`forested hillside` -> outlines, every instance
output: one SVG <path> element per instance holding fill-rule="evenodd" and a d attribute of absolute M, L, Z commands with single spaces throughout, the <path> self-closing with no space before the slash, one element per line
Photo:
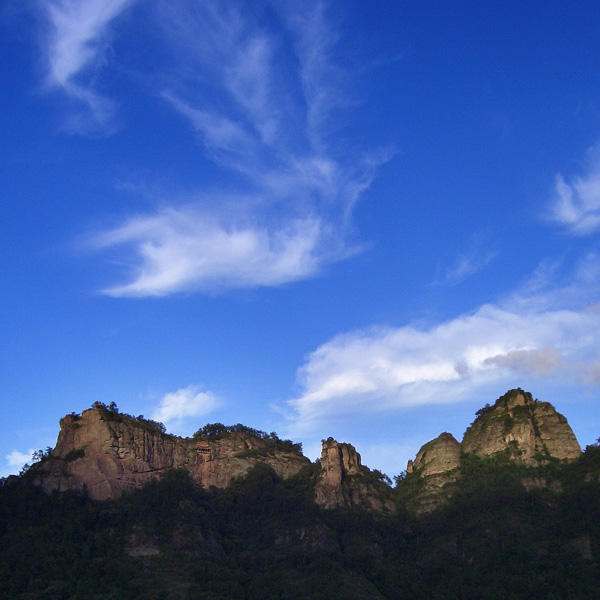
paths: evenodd
<path fill-rule="evenodd" d="M 202 489 L 185 470 L 176 470 L 114 500 L 93 501 L 80 491 L 47 494 L 29 483 L 26 475 L 3 482 L 0 492 L 0 597 L 14 600 L 53 599 L 75 600 L 310 599 L 499 599 L 596 599 L 600 593 L 600 447 L 593 445 L 572 463 L 549 462 L 534 480 L 526 467 L 497 457 L 463 459 L 451 502 L 419 517 L 405 510 L 409 489 L 401 482 L 390 492 L 398 507 L 395 514 L 381 514 L 359 506 L 324 510 L 314 503 L 314 482 L 320 466 L 312 463 L 284 481 L 267 464 L 256 464 L 245 477 L 236 478 L 225 489 Z"/>

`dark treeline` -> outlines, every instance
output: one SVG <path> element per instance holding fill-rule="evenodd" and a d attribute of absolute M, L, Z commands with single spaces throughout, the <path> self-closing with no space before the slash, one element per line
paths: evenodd
<path fill-rule="evenodd" d="M 271 468 L 261 463 L 224 490 L 198 488 L 186 472 L 175 471 L 116 501 L 92 502 L 80 493 L 45 494 L 22 478 L 7 480 L 0 488 L 0 598 L 19 600 L 154 600 L 384 599 L 391 600 L 572 600 L 596 600 L 600 593 L 600 447 L 592 446 L 573 464 L 551 466 L 556 489 L 523 485 L 523 473 L 500 461 L 475 460 L 464 466 L 453 501 L 429 515 L 418 518 L 403 510 L 402 481 L 397 490 L 399 509 L 394 516 L 383 517 L 357 509 L 323 511 L 312 501 L 312 481 L 320 466 L 312 464 L 290 479 L 280 480 Z"/>
<path fill-rule="evenodd" d="M 150 431 L 166 435 L 168 435 L 166 431 L 166 426 L 161 422 L 147 418 L 142 415 L 135 416 L 125 413 L 120 412 L 115 402 L 112 402 L 107 405 L 101 402 L 95 402 L 91 407 L 100 411 L 105 419 L 116 421 L 134 420 L 138 426 L 139 426 Z M 71 413 L 73 416 L 78 417 L 77 413 Z"/>
<path fill-rule="evenodd" d="M 192 437 L 196 440 L 218 440 L 229 434 L 238 433 L 254 437 L 263 441 L 267 447 L 276 450 L 302 453 L 302 444 L 293 442 L 287 439 L 282 439 L 274 432 L 269 433 L 240 424 L 228 426 L 218 423 L 209 423 L 196 431 Z M 161 422 L 147 418 L 142 415 L 135 416 L 120 412 L 115 402 L 108 404 L 96 401 L 91 407 L 100 411 L 105 419 L 113 421 L 121 421 L 130 420 L 135 421 L 136 425 L 153 432 L 168 436 L 166 426 Z M 77 419 L 80 415 L 72 413 Z"/>
<path fill-rule="evenodd" d="M 212 423 L 204 426 L 196 431 L 192 437 L 195 440 L 204 440 L 208 441 L 220 439 L 229 434 L 236 433 L 242 434 L 260 439 L 268 446 L 276 450 L 302 453 L 302 444 L 293 442 L 287 439 L 282 439 L 274 432 L 269 433 L 240 424 L 229 426 L 224 425 L 220 423 Z"/>

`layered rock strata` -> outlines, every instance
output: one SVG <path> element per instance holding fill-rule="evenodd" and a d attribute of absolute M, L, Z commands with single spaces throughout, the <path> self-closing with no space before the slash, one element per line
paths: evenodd
<path fill-rule="evenodd" d="M 186 469 L 197 484 L 206 487 L 225 488 L 234 478 L 243 476 L 258 462 L 268 464 L 283 479 L 293 476 L 310 463 L 293 445 L 244 427 L 228 429 L 226 434 L 193 439 L 169 435 L 160 430 L 159 424 L 121 414 L 99 405 L 78 415 L 68 415 L 61 420 L 58 441 L 51 455 L 32 468 L 30 478 L 47 491 L 77 489 L 86 489 L 90 497 L 97 500 L 116 498 L 125 491 L 135 489 L 173 469 Z M 394 498 L 407 498 L 406 506 L 418 512 L 428 512 L 447 500 L 460 473 L 463 458 L 470 455 L 484 458 L 499 455 L 529 467 L 539 466 L 555 460 L 571 461 L 581 455 L 581 449 L 566 419 L 548 403 L 534 400 L 530 394 L 516 388 L 480 410 L 460 444 L 450 433 L 444 433 L 422 447 L 407 467 L 407 476 L 394 493 L 385 481 L 385 476 L 362 465 L 360 456 L 352 445 L 338 442 L 332 438 L 324 441 L 318 469 L 311 480 L 317 504 L 324 508 L 362 506 L 378 512 L 389 513 L 395 510 Z M 522 485 L 552 489 L 554 483 L 533 472 Z"/>
<path fill-rule="evenodd" d="M 298 452 L 289 452 L 272 449 L 263 439 L 242 433 L 229 433 L 219 439 L 198 441 L 165 434 L 145 428 L 134 420 L 93 408 L 85 411 L 80 415 L 68 415 L 60 421 L 61 430 L 51 457 L 35 467 L 36 483 L 48 491 L 86 488 L 91 499 L 103 500 L 117 497 L 127 490 L 139 488 L 151 479 L 159 477 L 169 469 L 186 469 L 197 483 L 206 488 L 213 486 L 224 489 L 234 477 L 243 476 L 257 461 L 270 465 L 280 477 L 287 478 L 311 462 Z"/>
<path fill-rule="evenodd" d="M 379 512 L 394 512 L 396 507 L 389 496 L 389 489 L 386 484 L 378 480 L 376 474 L 361 464 L 361 457 L 352 445 L 335 441 L 332 437 L 323 441 L 320 464 L 321 468 L 315 486 L 315 500 L 322 508 L 328 508 L 358 506 L 364 506 Z"/>

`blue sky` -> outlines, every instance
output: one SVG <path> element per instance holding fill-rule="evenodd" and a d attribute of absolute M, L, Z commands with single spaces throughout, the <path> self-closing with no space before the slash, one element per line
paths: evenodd
<path fill-rule="evenodd" d="M 593 2 L 383 2 L 122 0 L 7 0 L 0 10 L 1 220 L 0 475 L 18 471 L 32 450 L 54 445 L 61 416 L 86 409 L 95 401 L 116 402 L 122 411 L 162 420 L 173 434 L 190 435 L 206 422 L 241 423 L 301 441 L 308 457 L 318 457 L 322 437 L 354 443 L 367 465 L 397 475 L 422 445 L 446 429 L 460 439 L 477 409 L 514 387 L 522 387 L 566 415 L 583 447 L 600 437 L 600 8 Z"/>

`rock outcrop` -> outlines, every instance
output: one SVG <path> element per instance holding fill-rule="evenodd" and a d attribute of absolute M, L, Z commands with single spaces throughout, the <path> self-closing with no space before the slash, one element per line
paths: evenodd
<path fill-rule="evenodd" d="M 395 512 L 395 506 L 391 499 L 388 486 L 379 478 L 377 473 L 371 471 L 361 464 L 361 457 L 352 445 L 335 441 L 332 437 L 323 441 L 320 464 L 321 468 L 315 486 L 315 500 L 322 508 L 329 508 L 358 506 L 365 506 L 379 512 Z"/>
<path fill-rule="evenodd" d="M 483 457 L 502 452 L 508 453 L 511 459 L 524 464 L 535 465 L 548 459 L 571 460 L 576 458 L 582 453 L 579 444 L 565 417 L 558 413 L 550 403 L 534 400 L 530 393 L 517 389 L 509 392 L 497 400 L 493 406 L 488 406 L 478 411 L 478 416 L 465 433 L 461 447 L 462 452 Z"/>
<path fill-rule="evenodd" d="M 62 418 L 57 444 L 51 454 L 32 468 L 28 477 L 46 491 L 77 489 L 86 489 L 92 500 L 114 499 L 126 491 L 138 488 L 173 469 L 186 469 L 197 484 L 206 487 L 224 488 L 235 478 L 244 476 L 257 463 L 267 464 L 284 480 L 312 463 L 300 453 L 300 445 L 240 425 L 229 428 L 219 425 L 208 425 L 193 438 L 184 438 L 167 434 L 161 424 L 138 417 L 131 417 L 99 404 L 79 415 L 72 414 Z M 582 452 L 566 419 L 548 403 L 534 400 L 529 393 L 517 388 L 508 392 L 492 405 L 482 408 L 460 443 L 449 433 L 444 433 L 421 448 L 413 461 L 409 461 L 406 475 L 393 492 L 386 476 L 362 465 L 360 456 L 352 445 L 329 438 L 323 442 L 321 458 L 305 484 L 313 490 L 316 503 L 325 509 L 360 506 L 382 513 L 394 513 L 397 502 L 416 512 L 429 512 L 451 497 L 458 485 L 457 481 L 470 461 L 500 456 L 501 464 L 512 461 L 532 470 L 521 475 L 524 489 L 559 490 L 560 485 L 536 468 L 552 462 L 575 460 Z"/>
<path fill-rule="evenodd" d="M 213 486 L 220 488 L 228 486 L 232 479 L 245 475 L 249 469 L 259 462 L 269 465 L 283 479 L 294 475 L 311 462 L 297 450 L 281 450 L 269 440 L 241 431 L 228 432 L 222 435 L 197 439 L 169 435 L 153 426 L 153 422 L 120 414 L 101 406 L 84 411 L 81 415 L 69 414 L 60 421 L 60 431 L 56 445 L 50 457 L 37 464 L 32 471 L 33 481 L 47 491 L 86 490 L 92 499 L 101 500 L 116 498 L 126 491 L 135 489 L 173 469 L 186 469 L 197 484 L 207 488 Z M 382 481 L 383 476 L 361 465 L 360 456 L 350 444 L 339 443 L 331 438 L 324 442 L 320 464 L 321 468 L 313 481 L 316 503 L 325 508 L 360 505 L 381 512 L 394 512 L 395 506 L 390 497 L 390 487 Z"/>
<path fill-rule="evenodd" d="M 315 489 L 316 502 L 326 508 L 330 508 L 352 504 L 352 499 L 348 492 L 347 478 L 361 473 L 361 459 L 354 447 L 346 443 L 339 443 L 332 438 L 323 441 L 321 457 L 321 468 Z"/>
<path fill-rule="evenodd" d="M 203 436 L 198 439 L 178 437 L 164 433 L 154 422 L 121 414 L 101 405 L 78 414 L 68 415 L 60 421 L 60 431 L 56 446 L 50 456 L 35 465 L 31 472 L 34 483 L 47 491 L 86 490 L 93 500 L 114 499 L 126 491 L 139 488 L 152 479 L 159 478 L 171 469 L 186 469 L 196 483 L 204 487 L 226 488 L 232 479 L 243 476 L 258 462 L 267 464 L 283 479 L 293 476 L 311 462 L 296 449 L 284 449 L 270 437 L 264 438 L 246 431 L 255 431 L 239 426 L 239 430 L 213 436 Z M 331 438 L 324 442 L 319 472 L 312 480 L 316 502 L 325 509 L 360 505 L 382 513 L 395 511 L 390 488 L 383 480 L 384 476 L 361 465 L 360 456 L 350 444 L 338 443 Z"/>
<path fill-rule="evenodd" d="M 407 468 L 407 475 L 419 479 L 410 507 L 415 512 L 423 513 L 430 512 L 447 500 L 448 496 L 444 489 L 449 484 L 454 482 L 458 476 L 458 468 L 460 464 L 460 444 L 450 433 L 444 432 L 437 438 L 424 445 L 419 451 L 414 461 L 409 461 Z"/>
<path fill-rule="evenodd" d="M 542 466 L 553 460 L 571 461 L 581 455 L 581 448 L 565 417 L 558 413 L 550 403 L 534 400 L 531 394 L 515 388 L 498 399 L 492 406 L 488 404 L 477 412 L 477 417 L 465 433 L 461 444 L 448 432 L 421 447 L 414 461 L 409 461 L 407 467 L 407 481 L 413 492 L 409 494 L 408 507 L 418 513 L 429 512 L 447 501 L 453 491 L 451 485 L 457 480 L 463 457 L 473 456 L 488 458 L 499 455 L 513 462 L 532 467 Z M 529 477 L 521 481 L 526 489 L 542 487 L 556 491 L 560 489 L 559 484 L 543 478 Z"/>
<path fill-rule="evenodd" d="M 434 475 L 438 475 L 457 468 L 460 464 L 460 451 L 461 445 L 450 433 L 444 432 L 439 437 L 424 445 L 419 451 L 414 461 L 409 461 L 407 468 L 407 473 L 417 472 L 422 476 L 426 477 Z"/>
<path fill-rule="evenodd" d="M 299 452 L 274 449 L 265 440 L 243 433 L 229 433 L 218 439 L 206 441 L 169 435 L 145 426 L 143 422 L 99 408 L 92 408 L 79 415 L 68 415 L 60 421 L 61 428 L 56 446 L 50 458 L 35 466 L 35 482 L 47 491 L 86 488 L 91 498 L 101 500 L 117 497 L 125 491 L 140 487 L 151 479 L 159 477 L 169 469 L 187 469 L 197 483 L 204 487 L 226 487 L 233 478 L 245 475 L 247 470 L 259 462 L 269 464 L 281 478 L 287 478 L 311 462 Z"/>

